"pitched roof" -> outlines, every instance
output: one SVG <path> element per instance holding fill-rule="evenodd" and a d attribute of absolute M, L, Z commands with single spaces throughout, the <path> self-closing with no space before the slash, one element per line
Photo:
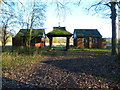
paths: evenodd
<path fill-rule="evenodd" d="M 102 37 L 102 36 L 97 29 L 74 29 L 74 33 L 76 33 L 76 36 L 79 37 Z"/>
<path fill-rule="evenodd" d="M 35 37 L 42 37 L 43 35 L 44 32 L 45 34 L 45 30 L 43 29 L 32 29 L 33 31 L 32 32 L 32 36 Z M 21 37 L 26 36 L 27 32 L 27 30 L 31 30 L 29 29 L 20 29 L 20 30 L 15 37 Z"/>
<path fill-rule="evenodd" d="M 64 36 L 62 37 L 67 36 L 72 36 L 72 33 L 68 32 L 65 27 L 53 27 L 53 30 L 51 32 L 47 33 L 48 38 L 50 36 L 58 36 L 56 37 L 62 36 L 60 37 Z"/>

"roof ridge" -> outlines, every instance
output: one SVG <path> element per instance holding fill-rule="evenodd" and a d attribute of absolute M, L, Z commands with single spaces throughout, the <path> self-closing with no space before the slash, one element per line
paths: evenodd
<path fill-rule="evenodd" d="M 102 36 L 98 30 L 99 29 L 74 29 L 74 32 L 76 32 L 76 35 L 79 37 L 102 37 Z"/>

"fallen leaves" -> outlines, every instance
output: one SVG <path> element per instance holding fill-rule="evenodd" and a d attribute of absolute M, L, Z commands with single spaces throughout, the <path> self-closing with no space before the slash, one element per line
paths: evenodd
<path fill-rule="evenodd" d="M 41 61 L 41 58 L 36 58 L 38 59 L 35 64 L 34 60 L 30 65 L 27 65 L 23 67 L 16 69 L 18 68 L 13 69 L 13 68 L 7 71 L 6 69 L 3 69 L 3 76 L 20 82 L 22 83 L 26 83 L 28 85 L 25 87 L 32 87 L 29 85 L 33 85 L 41 87 L 52 88 L 100 88 L 120 88 L 119 83 L 117 84 L 114 78 L 115 77 L 116 77 L 116 74 L 120 74 L 118 71 L 118 66 L 114 61 L 114 60 L 106 60 L 109 58 L 106 58 L 106 54 L 109 55 L 109 53 L 107 52 L 76 52 L 66 53 L 65 56 L 63 51 L 61 55 L 62 56 L 57 55 L 57 54 L 53 56 L 47 56 L 47 58 L 43 58 Z M 10 72 L 14 73 L 11 78 L 11 77 L 9 73 Z M 20 85 L 14 85 L 14 87 L 20 87 Z M 6 81 L 3 80 L 3 83 L 6 84 Z M 9 86 L 10 88 L 12 87 L 10 86 Z M 114 74 L 115 76 L 113 76 Z M 15 82 L 14 84 L 16 84 Z M 8 83 L 7 84 L 8 86 Z"/>

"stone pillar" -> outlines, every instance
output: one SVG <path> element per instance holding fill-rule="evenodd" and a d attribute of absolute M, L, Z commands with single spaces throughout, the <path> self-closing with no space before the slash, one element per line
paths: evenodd
<path fill-rule="evenodd" d="M 52 41 L 53 37 L 49 37 L 49 46 L 50 50 L 52 46 Z"/>
<path fill-rule="evenodd" d="M 69 49 L 69 41 L 70 37 L 67 37 L 66 42 L 66 50 Z"/>
<path fill-rule="evenodd" d="M 89 42 L 88 40 L 89 44 L 89 48 L 92 48 L 92 39 L 93 38 L 89 37 Z"/>

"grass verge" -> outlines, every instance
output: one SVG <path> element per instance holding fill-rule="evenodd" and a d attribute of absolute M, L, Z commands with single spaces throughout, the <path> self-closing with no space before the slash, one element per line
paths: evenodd
<path fill-rule="evenodd" d="M 112 49 L 86 49 L 88 48 L 84 49 L 71 49 L 73 48 L 69 49 L 69 51 L 110 51 Z"/>

